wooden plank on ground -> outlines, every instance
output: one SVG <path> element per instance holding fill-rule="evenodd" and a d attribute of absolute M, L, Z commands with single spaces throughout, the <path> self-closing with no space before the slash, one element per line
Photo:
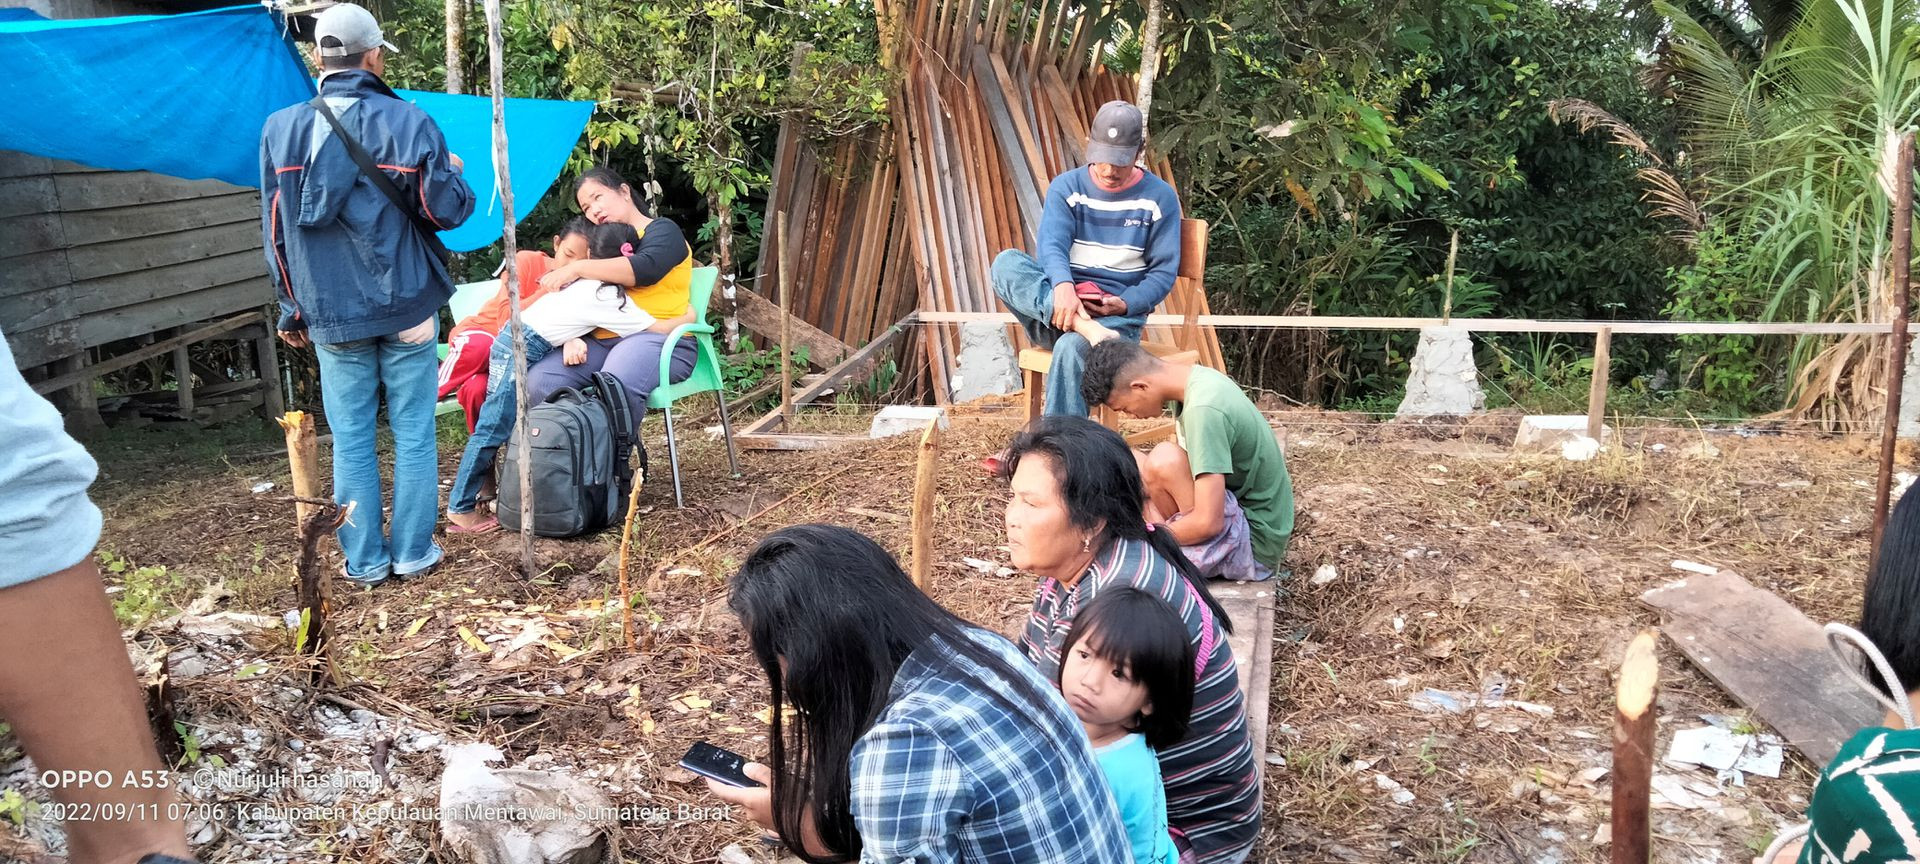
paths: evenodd
<path fill-rule="evenodd" d="M 1757 588 L 1735 573 L 1724 570 L 1714 575 L 1693 575 L 1641 594 L 1641 602 L 1663 613 L 1661 630 L 1700 669 L 1814 763 L 1825 766 L 1845 740 L 1860 729 L 1878 722 L 1883 713 L 1877 702 L 1851 680 L 1828 649 L 1822 627 L 1772 592 Z"/>
<path fill-rule="evenodd" d="M 869 373 L 875 362 L 912 323 L 911 314 L 908 318 L 894 324 L 883 334 L 828 371 L 813 383 L 804 387 L 792 397 L 792 405 L 806 405 L 837 388 L 841 381 L 851 378 L 858 378 Z"/>
<path fill-rule="evenodd" d="M 736 291 L 737 315 L 742 326 L 760 335 L 770 343 L 777 340 L 781 331 L 781 308 L 754 292 L 743 288 Z M 792 345 L 808 347 L 810 363 L 824 368 L 841 360 L 853 351 L 846 344 L 795 316 L 790 323 Z"/>
<path fill-rule="evenodd" d="M 1234 624 L 1234 632 L 1229 635 L 1229 643 L 1236 661 L 1248 719 L 1249 739 L 1252 743 L 1255 761 L 1264 769 L 1272 683 L 1272 646 L 1275 600 L 1273 588 L 1264 583 L 1234 583 L 1213 579 L 1208 586 Z"/>

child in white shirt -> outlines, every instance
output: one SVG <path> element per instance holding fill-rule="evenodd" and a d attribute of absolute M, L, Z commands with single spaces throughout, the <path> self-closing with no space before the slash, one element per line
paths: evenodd
<path fill-rule="evenodd" d="M 547 293 L 521 312 L 520 321 L 525 330 L 526 361 L 529 367 L 560 347 L 602 328 L 622 337 L 648 329 L 657 320 L 630 300 L 621 286 L 590 279 L 579 279 L 556 291 Z M 513 354 L 513 323 L 504 324 L 489 356 L 488 387 L 449 495 L 448 516 L 468 516 L 476 511 L 481 480 L 491 475 L 499 446 L 503 445 L 517 418 Z M 640 239 L 631 224 L 609 223 L 595 226 L 588 236 L 592 258 L 619 258 Z M 481 533 L 496 529 L 499 523 L 491 518 L 469 525 L 450 518 L 450 533 Z"/>

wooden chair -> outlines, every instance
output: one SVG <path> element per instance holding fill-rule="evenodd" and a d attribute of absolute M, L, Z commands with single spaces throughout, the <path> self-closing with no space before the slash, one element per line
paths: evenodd
<path fill-rule="evenodd" d="M 1205 306 L 1204 275 L 1208 245 L 1209 222 L 1197 219 L 1182 219 L 1181 258 L 1174 288 L 1163 305 L 1179 310 L 1185 315 L 1185 323 L 1177 327 L 1156 326 L 1143 329 L 1141 345 L 1150 353 L 1170 362 L 1202 362 L 1202 335 L 1196 320 Z M 1046 349 L 1028 348 L 1019 351 L 1018 364 L 1023 376 L 1025 416 L 1028 421 L 1042 413 L 1044 402 L 1044 377 L 1051 368 L 1052 352 Z M 1158 441 L 1172 434 L 1173 427 L 1170 422 L 1127 437 L 1130 444 Z M 1110 428 L 1119 429 L 1119 416 L 1104 406 L 1092 406 L 1093 418 Z"/>

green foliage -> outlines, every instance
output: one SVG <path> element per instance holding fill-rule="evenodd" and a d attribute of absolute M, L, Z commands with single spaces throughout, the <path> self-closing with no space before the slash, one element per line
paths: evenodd
<path fill-rule="evenodd" d="M 730 393 L 738 394 L 752 389 L 770 376 L 778 376 L 780 372 L 780 351 L 777 345 L 758 350 L 750 337 L 742 337 L 736 353 L 722 357 L 721 370 L 724 389 Z M 806 369 L 810 356 L 810 349 L 804 345 L 792 349 L 789 362 L 796 376 Z"/>
<path fill-rule="evenodd" d="M 0 790 L 0 819 L 4 819 L 12 823 L 16 828 L 23 827 L 28 816 L 37 809 L 33 802 L 29 801 L 16 789 Z"/>
<path fill-rule="evenodd" d="M 103 549 L 99 554 L 99 562 L 109 581 L 118 583 L 119 590 L 113 601 L 115 617 L 124 628 L 137 628 L 154 618 L 176 611 L 183 596 L 191 587 L 185 577 L 162 566 L 135 567 L 128 560 Z"/>
<path fill-rule="evenodd" d="M 1742 266 L 1751 260 L 1751 241 L 1730 235 L 1723 222 L 1716 222 L 1699 236 L 1694 262 L 1670 270 L 1674 298 L 1664 312 L 1677 320 L 1754 320 L 1763 314 L 1762 305 L 1745 276 Z M 1733 335 L 1678 336 L 1675 357 L 1684 377 L 1698 376 L 1698 387 L 1710 398 L 1752 409 L 1778 403 L 1782 383 L 1769 358 L 1779 356 L 1778 345 L 1769 353 L 1757 337 Z"/>

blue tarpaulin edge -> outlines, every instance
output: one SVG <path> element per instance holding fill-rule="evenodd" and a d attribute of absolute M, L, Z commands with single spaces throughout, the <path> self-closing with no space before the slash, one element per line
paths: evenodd
<path fill-rule="evenodd" d="M 115 170 L 144 170 L 189 179 L 217 179 L 247 187 L 259 186 L 259 131 L 272 111 L 309 99 L 315 91 L 312 77 L 269 10 L 253 5 L 174 15 L 66 20 L 0 20 L 0 148 Z M 490 98 L 397 90 L 432 116 L 466 166 L 465 173 L 480 199 L 473 216 L 461 227 L 442 233 L 443 242 L 457 252 L 490 246 L 502 232 L 501 202 L 495 188 Z M 519 218 L 530 212 L 558 176 L 594 109 L 593 102 L 508 99 L 506 106 L 512 184 Z"/>

